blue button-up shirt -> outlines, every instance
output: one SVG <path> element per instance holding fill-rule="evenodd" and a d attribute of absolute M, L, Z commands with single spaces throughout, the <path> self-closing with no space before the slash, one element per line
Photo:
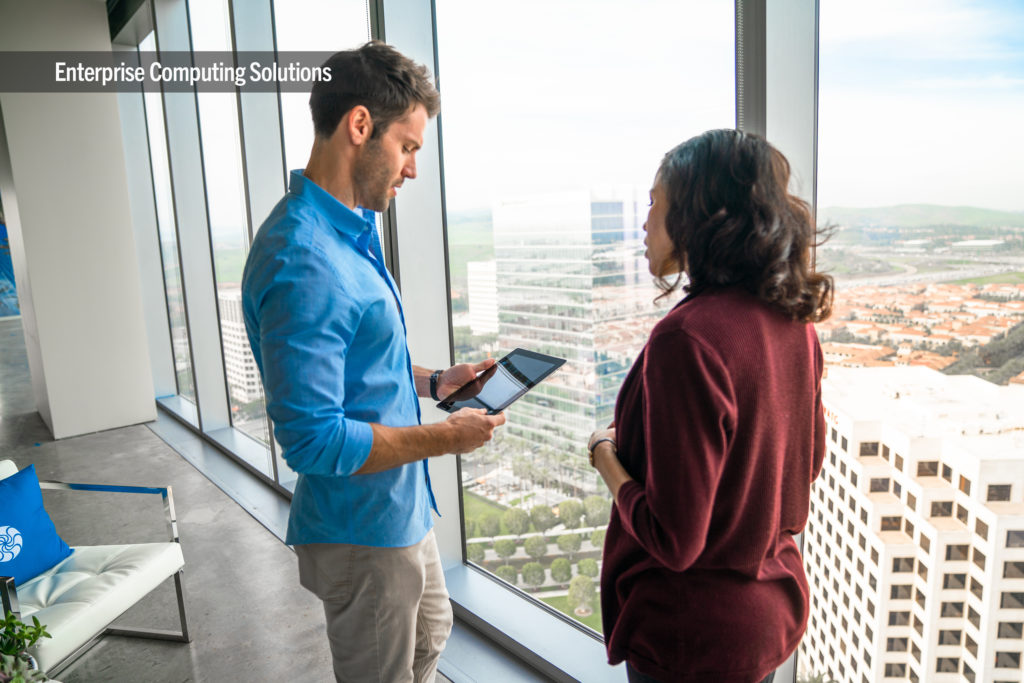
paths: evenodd
<path fill-rule="evenodd" d="M 373 212 L 355 213 L 300 172 L 292 171 L 289 190 L 258 231 L 247 259 L 242 282 L 242 305 L 248 337 L 263 380 L 267 409 L 286 462 L 298 475 L 290 512 L 286 543 L 345 543 L 383 547 L 402 547 L 418 543 L 432 527 L 431 508 L 436 509 L 425 460 L 374 474 L 354 475 L 370 454 L 373 438 L 371 423 L 400 427 L 420 424 L 420 412 L 407 345 L 404 317 L 396 285 L 384 265 Z"/>

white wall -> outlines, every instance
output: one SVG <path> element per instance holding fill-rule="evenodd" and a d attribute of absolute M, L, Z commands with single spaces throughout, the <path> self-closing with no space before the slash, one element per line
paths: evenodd
<path fill-rule="evenodd" d="M 155 408 L 127 186 L 117 96 L 112 94 L 22 94 L 0 93 L 0 111 L 7 143 L 0 146 L 0 191 L 4 199 L 37 407 L 56 439 L 155 419 Z M 110 50 L 105 3 L 79 0 L 0 0 L 0 42 L 6 50 Z"/>

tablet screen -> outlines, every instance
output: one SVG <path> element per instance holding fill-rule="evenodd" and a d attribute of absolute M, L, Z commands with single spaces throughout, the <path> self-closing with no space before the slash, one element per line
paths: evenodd
<path fill-rule="evenodd" d="M 464 407 L 484 409 L 492 414 L 499 412 L 519 398 L 563 364 L 566 360 L 521 349 L 517 349 L 500 359 L 497 363 L 439 403 L 438 407 L 448 412 L 454 412 Z"/>

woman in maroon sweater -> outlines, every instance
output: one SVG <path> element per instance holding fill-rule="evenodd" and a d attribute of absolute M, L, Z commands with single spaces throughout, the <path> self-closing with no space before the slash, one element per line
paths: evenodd
<path fill-rule="evenodd" d="M 671 292 L 686 272 L 688 296 L 657 324 L 619 392 L 613 428 L 595 433 L 590 442 L 593 463 L 616 499 L 605 543 L 601 582 L 604 630 L 610 664 L 626 661 L 630 681 L 770 682 L 774 672 L 795 650 L 805 630 L 808 613 L 808 587 L 794 536 L 805 527 L 811 486 L 823 463 L 825 432 L 820 393 L 822 355 L 812 323 L 829 316 L 833 290 L 831 277 L 813 272 L 811 251 L 817 235 L 807 204 L 788 193 L 789 166 L 783 155 L 761 138 L 732 130 L 713 130 L 690 140 L 667 153 L 655 178 L 646 228 L 649 266 L 663 288 Z M 671 286 L 663 278 L 680 273 Z"/>

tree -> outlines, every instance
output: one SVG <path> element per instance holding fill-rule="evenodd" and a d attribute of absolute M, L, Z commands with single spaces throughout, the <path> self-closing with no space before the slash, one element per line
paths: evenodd
<path fill-rule="evenodd" d="M 572 575 L 570 561 L 563 557 L 553 560 L 550 567 L 551 576 L 553 580 L 559 583 L 565 583 L 569 581 Z"/>
<path fill-rule="evenodd" d="M 583 503 L 587 525 L 590 526 L 602 526 L 607 525 L 610 519 L 611 501 L 606 498 L 597 495 L 587 497 Z"/>
<path fill-rule="evenodd" d="M 547 540 L 542 536 L 533 536 L 526 539 L 524 543 L 524 548 L 527 554 L 536 560 L 538 560 L 546 555 L 547 551 Z"/>
<path fill-rule="evenodd" d="M 557 520 L 551 507 L 547 505 L 534 505 L 530 511 L 530 517 L 534 527 L 538 531 L 542 533 L 556 524 Z"/>
<path fill-rule="evenodd" d="M 573 499 L 569 499 L 559 503 L 559 518 L 562 523 L 568 529 L 577 529 L 580 525 L 580 519 L 584 512 L 584 507 L 580 501 Z"/>
<path fill-rule="evenodd" d="M 478 531 L 478 525 L 475 519 L 465 519 L 465 532 L 466 538 L 476 538 Z"/>
<path fill-rule="evenodd" d="M 483 536 L 492 537 L 492 538 L 500 533 L 500 519 L 498 515 L 494 513 L 490 513 L 481 518 L 479 522 L 480 532 Z"/>
<path fill-rule="evenodd" d="M 511 539 L 502 539 L 494 542 L 494 549 L 499 558 L 506 559 L 515 554 L 516 550 L 516 542 Z"/>
<path fill-rule="evenodd" d="M 467 556 L 468 560 L 477 564 L 481 564 L 484 560 L 485 556 L 485 546 L 481 543 L 467 544 Z"/>
<path fill-rule="evenodd" d="M 578 534 L 565 534 L 558 537 L 557 544 L 560 550 L 569 555 L 569 560 L 571 561 L 574 555 L 580 548 L 582 544 L 582 537 Z"/>
<path fill-rule="evenodd" d="M 511 584 L 516 585 L 518 573 L 515 567 L 511 565 L 501 565 L 495 571 L 496 575 L 503 580 Z"/>
<path fill-rule="evenodd" d="M 542 565 L 537 562 L 529 562 L 522 566 L 522 577 L 525 584 L 532 587 L 537 587 L 543 584 L 545 580 L 545 571 Z"/>
<path fill-rule="evenodd" d="M 520 508 L 510 508 L 503 513 L 502 519 L 510 533 L 519 536 L 529 530 L 530 518 L 529 513 Z"/>
<path fill-rule="evenodd" d="M 605 538 L 605 530 L 601 529 L 597 529 L 592 532 L 590 536 L 590 541 L 593 546 L 597 548 L 603 547 L 604 542 Z"/>
<path fill-rule="evenodd" d="M 599 572 L 598 566 L 596 560 L 589 558 L 584 558 L 579 561 L 577 567 L 578 573 L 595 579 L 598 576 Z"/>
<path fill-rule="evenodd" d="M 570 583 L 568 594 L 569 602 L 574 608 L 574 613 L 578 616 L 582 617 L 589 616 L 593 611 L 591 606 L 596 596 L 596 592 L 593 580 L 589 576 L 581 575 L 577 575 Z"/>

